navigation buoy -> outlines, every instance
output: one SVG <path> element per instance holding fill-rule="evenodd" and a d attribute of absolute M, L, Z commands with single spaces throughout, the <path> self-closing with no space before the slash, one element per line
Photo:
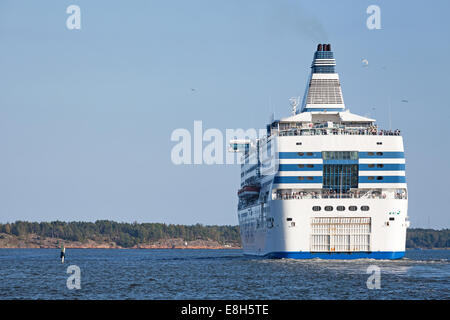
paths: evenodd
<path fill-rule="evenodd" d="M 65 248 L 63 244 L 61 247 L 61 252 L 60 256 L 61 260 L 61 263 L 64 263 L 65 255 Z"/>

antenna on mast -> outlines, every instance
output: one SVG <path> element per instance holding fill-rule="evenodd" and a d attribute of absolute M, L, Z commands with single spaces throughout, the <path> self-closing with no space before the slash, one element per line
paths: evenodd
<path fill-rule="evenodd" d="M 289 99 L 292 109 L 292 115 L 296 115 L 297 113 L 297 106 L 299 105 L 299 101 L 300 97 L 298 95 L 297 97 L 293 97 Z"/>

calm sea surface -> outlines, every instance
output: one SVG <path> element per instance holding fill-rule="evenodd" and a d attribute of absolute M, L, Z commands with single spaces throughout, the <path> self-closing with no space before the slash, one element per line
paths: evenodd
<path fill-rule="evenodd" d="M 450 299 L 450 250 L 408 250 L 405 258 L 397 261 L 363 259 L 359 260 L 270 260 L 243 256 L 241 250 L 160 250 L 66 249 L 66 264 L 59 261 L 59 249 L 0 249 L 0 299 Z M 66 283 L 69 276 L 66 269 L 71 265 L 77 265 L 80 269 L 81 290 L 68 290 Z M 370 275 L 366 269 L 371 265 L 376 265 L 381 269 L 380 289 L 368 290 L 366 283 Z"/>

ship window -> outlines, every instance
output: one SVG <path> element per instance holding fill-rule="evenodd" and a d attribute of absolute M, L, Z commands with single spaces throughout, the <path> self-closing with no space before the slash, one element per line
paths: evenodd
<path fill-rule="evenodd" d="M 325 211 L 333 211 L 333 207 L 331 206 L 325 206 Z"/>
<path fill-rule="evenodd" d="M 377 164 L 378 169 L 379 168 L 383 168 L 384 166 L 384 164 Z"/>
<path fill-rule="evenodd" d="M 377 142 L 377 145 L 382 145 L 382 142 Z"/>
<path fill-rule="evenodd" d="M 382 156 L 383 154 L 383 152 L 378 152 L 376 153 L 378 156 Z"/>
<path fill-rule="evenodd" d="M 307 155 L 308 156 L 313 156 L 313 153 L 312 152 L 308 152 Z"/>
<path fill-rule="evenodd" d="M 333 190 L 337 192 L 347 192 L 351 188 L 358 188 L 358 164 L 324 164 L 323 167 L 323 188 Z"/>
<path fill-rule="evenodd" d="M 369 211 L 369 206 L 361 206 L 361 210 L 364 211 Z"/>
<path fill-rule="evenodd" d="M 313 177 L 309 176 L 306 178 L 309 180 L 313 180 Z"/>
<path fill-rule="evenodd" d="M 345 211 L 345 207 L 343 206 L 337 206 L 337 210 L 340 211 Z"/>
<path fill-rule="evenodd" d="M 352 211 L 356 211 L 357 210 L 357 206 L 349 206 L 349 210 Z"/>
<path fill-rule="evenodd" d="M 372 152 L 368 152 L 368 156 L 374 156 L 374 153 Z"/>
<path fill-rule="evenodd" d="M 319 206 L 313 206 L 312 210 L 315 211 L 321 211 L 321 207 Z"/>
<path fill-rule="evenodd" d="M 390 221 L 394 221 L 396 219 L 394 217 L 390 217 L 389 219 Z"/>
<path fill-rule="evenodd" d="M 302 142 L 297 142 L 296 145 L 302 145 Z"/>
<path fill-rule="evenodd" d="M 287 218 L 287 221 L 292 221 L 292 218 Z"/>
<path fill-rule="evenodd" d="M 325 160 L 358 160 L 358 152 L 356 151 L 323 151 L 322 154 L 322 158 Z"/>
<path fill-rule="evenodd" d="M 383 180 L 383 177 L 382 176 L 378 176 L 377 179 L 378 180 Z"/>
<path fill-rule="evenodd" d="M 368 166 L 369 168 L 373 168 L 376 166 L 373 164 L 369 164 Z"/>
<path fill-rule="evenodd" d="M 299 169 L 300 168 L 304 168 L 304 165 L 302 164 L 298 164 Z"/>
<path fill-rule="evenodd" d="M 368 179 L 369 180 L 374 180 L 374 177 L 369 176 Z"/>
<path fill-rule="evenodd" d="M 299 156 L 304 156 L 304 153 L 303 152 L 299 152 L 298 155 Z"/>
<path fill-rule="evenodd" d="M 300 180 L 304 180 L 304 177 L 300 177 L 299 175 L 298 179 Z"/>
<path fill-rule="evenodd" d="M 307 167 L 309 168 L 313 168 L 315 166 L 311 164 L 308 164 Z"/>

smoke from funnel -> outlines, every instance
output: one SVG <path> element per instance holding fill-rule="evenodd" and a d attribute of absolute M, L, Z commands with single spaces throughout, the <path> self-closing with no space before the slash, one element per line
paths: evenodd
<path fill-rule="evenodd" d="M 295 34 L 302 37 L 319 42 L 326 41 L 328 40 L 328 35 L 322 23 L 313 13 L 308 11 L 297 2 L 289 2 L 286 0 L 279 0 L 267 8 L 268 12 L 268 26 L 271 31 L 277 33 L 277 36 L 290 35 Z"/>

